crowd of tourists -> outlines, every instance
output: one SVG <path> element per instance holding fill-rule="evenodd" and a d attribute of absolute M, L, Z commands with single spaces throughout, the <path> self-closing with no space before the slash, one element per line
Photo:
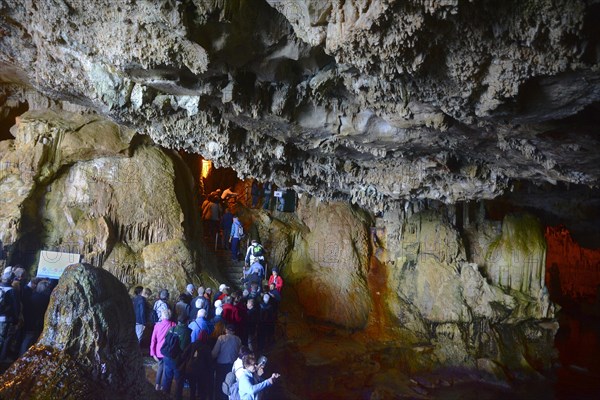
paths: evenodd
<path fill-rule="evenodd" d="M 222 283 L 214 294 L 212 288 L 190 284 L 172 301 L 169 291 L 165 288 L 159 291 L 158 298 L 151 307 L 149 303 L 152 293 L 148 288 L 135 287 L 133 302 L 136 319 L 136 333 L 141 344 L 146 327 L 153 325 L 148 354 L 157 362 L 155 388 L 170 394 L 173 384 L 175 399 L 181 399 L 185 383 L 189 386 L 190 399 L 224 399 L 231 398 L 254 399 L 259 392 L 272 384 L 279 376 L 273 373 L 267 380 L 263 373 L 265 365 L 256 360 L 256 355 L 265 353 L 273 343 L 283 282 L 277 268 L 273 269 L 270 277 L 266 280 L 264 250 L 258 241 L 253 241 L 246 251 L 244 275 L 241 281 L 243 289 L 234 290 Z"/>
<path fill-rule="evenodd" d="M 30 279 L 28 273 L 22 266 L 7 266 L 3 271 L 0 284 L 0 362 L 9 363 L 26 352 L 37 340 L 43 330 L 45 313 L 50 300 L 50 295 L 57 282 L 56 280 L 51 280 L 34 277 Z"/>

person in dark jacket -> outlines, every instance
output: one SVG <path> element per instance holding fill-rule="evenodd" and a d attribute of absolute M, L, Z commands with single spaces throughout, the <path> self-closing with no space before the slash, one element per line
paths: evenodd
<path fill-rule="evenodd" d="M 190 387 L 189 396 L 190 400 L 194 400 L 198 397 L 202 400 L 212 398 L 211 394 L 212 384 L 212 376 L 214 373 L 212 366 L 211 348 L 208 343 L 209 336 L 207 331 L 201 331 L 197 340 L 188 346 L 180 357 L 178 367 L 181 372 L 179 379 L 176 382 L 177 387 L 175 399 L 180 400 L 184 382 L 187 378 Z"/>
<path fill-rule="evenodd" d="M 276 318 L 276 309 L 273 304 L 274 302 L 269 294 L 263 294 L 263 301 L 260 305 L 260 318 L 258 340 L 259 350 L 264 351 L 268 344 L 273 343 L 275 330 Z"/>
<path fill-rule="evenodd" d="M 5 361 L 8 353 L 9 345 L 15 334 L 20 310 L 20 302 L 12 286 L 14 275 L 12 271 L 8 271 L 3 273 L 0 285 L 0 297 L 0 361 Z"/>
<path fill-rule="evenodd" d="M 24 324 L 23 328 L 24 334 L 20 349 L 19 355 L 24 354 L 37 340 L 43 330 L 45 313 L 50 300 L 50 294 L 48 290 L 49 282 L 41 279 L 35 286 L 35 290 L 31 292 L 27 291 L 23 291 L 23 312 Z"/>
<path fill-rule="evenodd" d="M 136 328 L 135 326 L 136 334 L 138 339 L 138 343 L 141 342 L 142 335 L 145 329 L 146 322 L 148 318 L 147 314 L 148 306 L 145 297 L 142 295 L 143 291 L 143 286 L 137 286 L 134 290 L 134 294 L 133 303 L 135 315 L 136 323 Z"/>
<path fill-rule="evenodd" d="M 227 239 L 229 234 L 230 234 L 233 223 L 233 214 L 229 208 L 227 208 L 221 219 L 221 227 L 223 234 L 222 239 L 222 246 L 225 250 L 230 248 L 230 243 Z"/>

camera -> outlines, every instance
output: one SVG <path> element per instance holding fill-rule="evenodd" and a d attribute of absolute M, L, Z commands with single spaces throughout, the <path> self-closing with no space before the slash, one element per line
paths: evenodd
<path fill-rule="evenodd" d="M 258 360 L 257 365 L 264 368 L 266 365 L 268 360 L 267 359 L 265 356 L 261 356 Z"/>

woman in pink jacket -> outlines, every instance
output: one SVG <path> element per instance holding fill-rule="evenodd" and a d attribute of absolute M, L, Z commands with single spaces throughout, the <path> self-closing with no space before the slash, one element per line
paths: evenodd
<path fill-rule="evenodd" d="M 155 385 L 155 390 L 161 390 L 161 384 L 164 366 L 163 361 L 163 356 L 160 350 L 164 343 L 167 334 L 170 328 L 176 326 L 175 322 L 170 321 L 171 315 L 171 311 L 165 308 L 161 310 L 161 321 L 155 324 L 152 335 L 150 347 L 150 356 L 152 356 L 158 364 Z"/>

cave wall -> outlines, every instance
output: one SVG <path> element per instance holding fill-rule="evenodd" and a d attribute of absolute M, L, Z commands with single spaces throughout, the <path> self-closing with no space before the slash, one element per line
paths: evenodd
<path fill-rule="evenodd" d="M 487 220 L 484 215 L 472 219 L 466 228 L 458 227 L 456 207 L 433 202 L 408 203 L 404 208 L 390 210 L 375 218 L 348 204 L 320 202 L 316 199 L 302 197 L 295 214 L 252 211 L 245 219 L 245 223 L 255 225 L 262 243 L 270 250 L 270 262 L 281 267 L 286 284 L 284 300 L 288 310 L 293 310 L 306 325 L 289 331 L 300 348 L 310 353 L 310 340 L 315 340 L 314 326 L 350 333 L 363 344 L 368 343 L 376 348 L 389 339 L 407 352 L 411 369 L 422 370 L 442 365 L 469 366 L 500 375 L 503 367 L 531 374 L 537 369 L 550 367 L 553 359 L 552 342 L 559 325 L 553 322 L 555 310 L 543 281 L 546 249 L 541 226 L 535 217 L 528 214 L 509 214 L 500 222 Z"/>
<path fill-rule="evenodd" d="M 596 305 L 595 314 L 599 313 L 600 279 L 600 250 L 582 247 L 572 238 L 568 229 L 563 226 L 550 226 L 545 229 L 545 237 L 548 244 L 548 252 L 546 262 L 546 281 L 556 302 L 561 302 L 565 301 L 571 305 L 578 302 Z"/>
<path fill-rule="evenodd" d="M 16 138 L 0 142 L 0 160 L 2 167 L 0 178 L 3 205 L 0 211 L 0 238 L 5 245 L 11 245 L 10 262 L 24 264 L 35 272 L 39 250 L 52 250 L 81 254 L 86 262 L 107 269 L 129 287 L 139 284 L 158 290 L 165 287 L 176 293 L 190 281 L 199 282 L 195 240 L 198 235 L 197 213 L 192 192 L 192 178 L 184 164 L 176 153 L 159 148 L 133 131 L 93 114 L 38 110 L 22 114 L 11 131 Z"/>

